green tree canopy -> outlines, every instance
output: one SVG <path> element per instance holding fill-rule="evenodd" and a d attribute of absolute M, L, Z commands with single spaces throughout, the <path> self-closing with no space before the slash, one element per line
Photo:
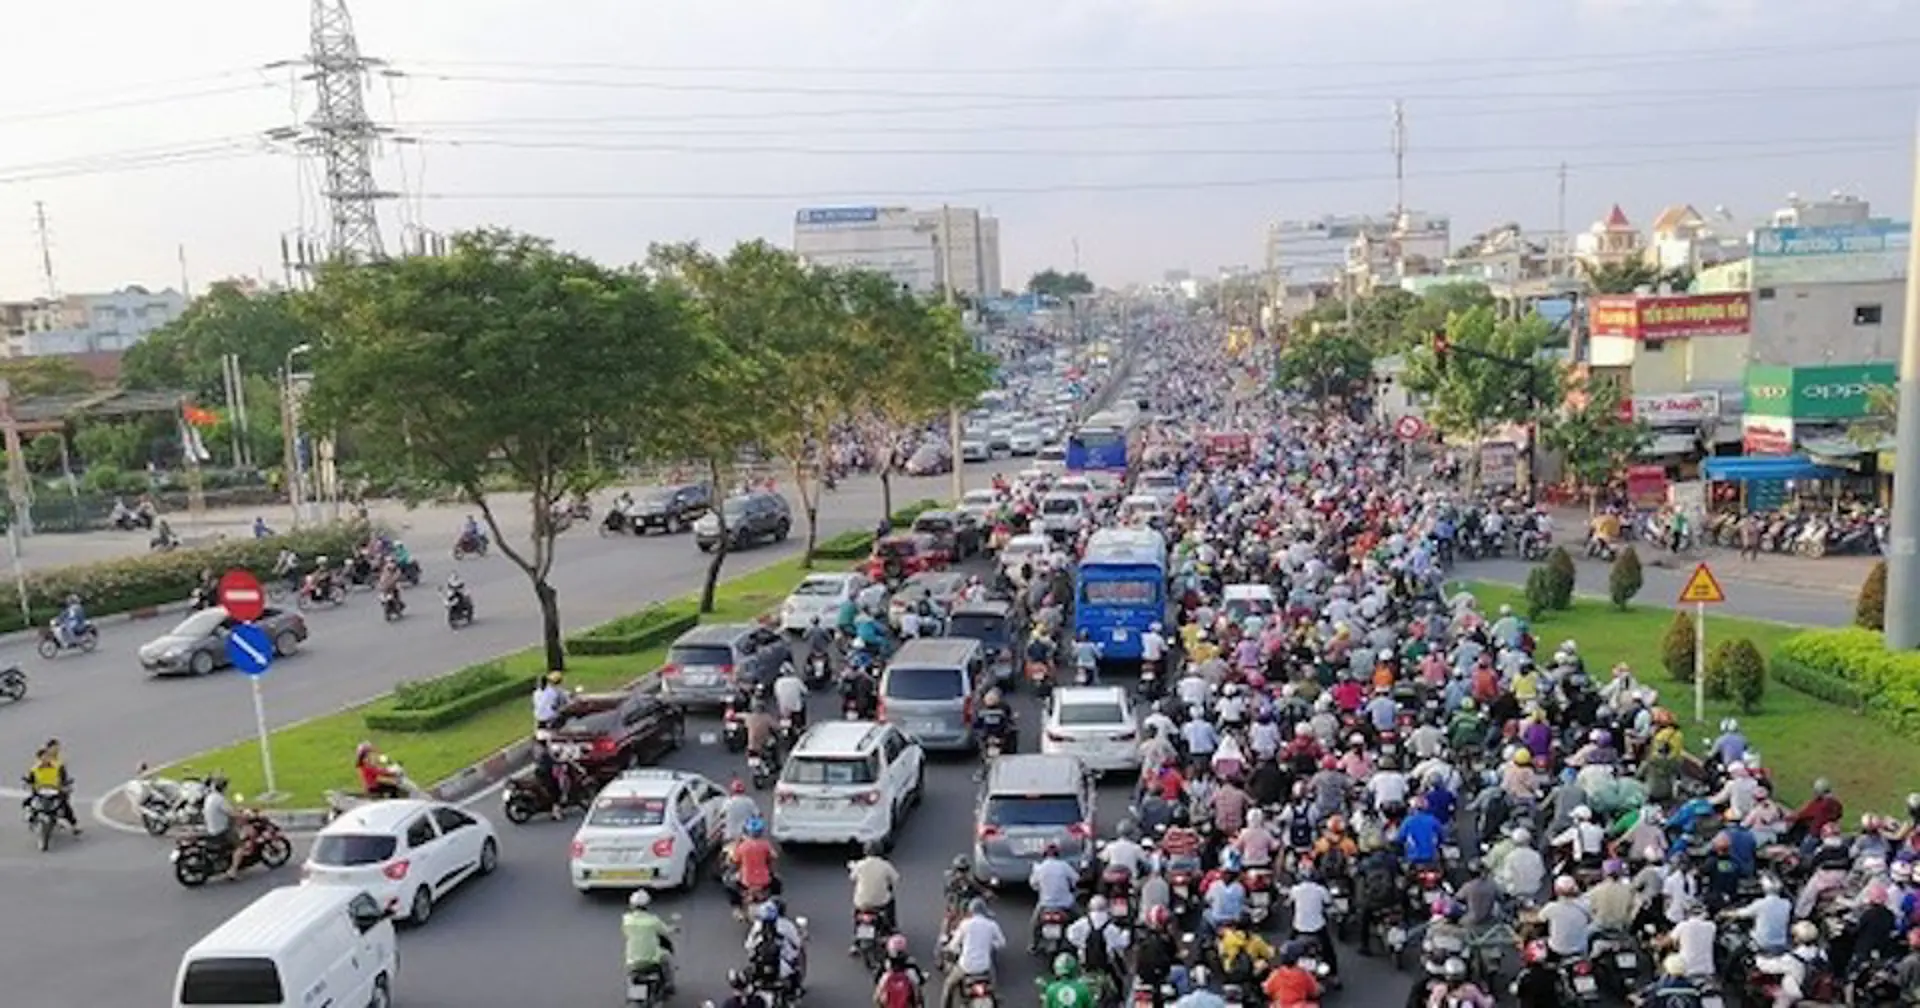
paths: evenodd
<path fill-rule="evenodd" d="M 1542 444 L 1563 454 L 1569 471 L 1588 494 L 1591 506 L 1596 492 L 1628 466 L 1650 436 L 1646 423 L 1621 416 L 1622 395 L 1618 386 L 1610 382 L 1588 383 L 1584 402 L 1567 407 L 1540 431 Z"/>
<path fill-rule="evenodd" d="M 91 374 L 65 356 L 51 355 L 0 360 L 0 377 L 9 383 L 13 396 L 20 398 L 69 395 L 87 392 L 95 388 L 98 384 Z"/>
<path fill-rule="evenodd" d="M 1643 288 L 1656 289 L 1664 284 L 1676 291 L 1685 291 L 1693 280 L 1691 273 L 1685 269 L 1666 270 L 1643 260 L 1632 260 L 1626 262 L 1595 265 L 1582 261 L 1580 268 L 1591 291 L 1597 294 L 1631 294 Z"/>
<path fill-rule="evenodd" d="M 1091 294 L 1095 291 L 1095 286 L 1085 274 L 1079 271 L 1064 273 L 1050 268 L 1032 275 L 1027 288 L 1030 293 L 1063 299 L 1071 296 Z"/>
<path fill-rule="evenodd" d="M 180 317 L 127 350 L 122 362 L 122 379 L 130 388 L 190 391 L 201 402 L 217 403 L 223 400 L 222 356 L 237 353 L 244 375 L 278 376 L 289 352 L 294 347 L 318 341 L 312 315 L 298 311 L 299 295 L 285 291 L 252 291 L 232 282 L 220 282 L 192 302 Z"/>
<path fill-rule="evenodd" d="M 1371 381 L 1374 356 L 1369 344 L 1360 337 L 1340 332 L 1296 336 L 1287 342 L 1277 361 L 1276 378 L 1284 386 L 1311 392 L 1320 397 L 1350 393 L 1358 387 L 1362 389 Z"/>
<path fill-rule="evenodd" d="M 1427 419 L 1440 431 L 1477 445 L 1500 424 L 1528 422 L 1555 412 L 1563 399 L 1564 373 L 1560 363 L 1539 356 L 1552 330 L 1545 320 L 1533 315 L 1518 320 L 1498 318 L 1491 307 L 1481 307 L 1451 316 L 1446 325 L 1449 353 L 1437 358 L 1431 341 L 1409 352 L 1405 385 L 1430 397 Z"/>
<path fill-rule="evenodd" d="M 675 427 L 676 386 L 693 366 L 676 295 L 637 271 L 610 269 L 556 249 L 544 241 L 504 231 L 479 231 L 456 236 L 446 256 L 405 258 L 372 266 L 338 266 L 322 271 L 311 300 L 314 383 L 303 413 L 312 429 L 350 435 L 359 457 L 373 467 L 420 476 L 454 489 L 478 508 L 501 551 L 528 576 L 541 609 L 545 650 L 551 668 L 565 667 L 557 593 L 549 581 L 554 555 L 553 505 L 570 493 L 594 490 L 607 476 L 594 465 L 593 439 L 627 440 L 632 432 L 649 430 L 666 439 Z M 483 488 L 487 474 L 503 470 L 530 491 L 530 535 L 518 541 L 504 534 L 495 502 Z"/>

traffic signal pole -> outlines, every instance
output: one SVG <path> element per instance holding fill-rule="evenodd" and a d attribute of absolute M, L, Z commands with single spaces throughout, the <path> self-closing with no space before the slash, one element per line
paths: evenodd
<path fill-rule="evenodd" d="M 1492 353 L 1474 348 L 1453 346 L 1442 330 L 1433 336 L 1433 350 L 1442 371 L 1449 356 L 1456 353 L 1488 362 L 1507 369 L 1522 372 L 1526 375 L 1524 384 L 1529 414 L 1529 434 L 1526 449 L 1527 477 L 1526 491 L 1529 505 L 1534 501 L 1536 480 L 1536 446 L 1538 438 L 1538 419 L 1536 415 L 1540 402 L 1537 392 L 1537 366 L 1531 361 Z"/>

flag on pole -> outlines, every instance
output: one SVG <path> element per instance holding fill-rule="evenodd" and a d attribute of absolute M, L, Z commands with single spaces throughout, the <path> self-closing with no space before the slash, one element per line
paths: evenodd
<path fill-rule="evenodd" d="M 184 418 L 188 424 L 197 427 L 210 427 L 216 425 L 219 421 L 219 417 L 214 412 L 191 405 L 184 405 L 183 410 Z"/>

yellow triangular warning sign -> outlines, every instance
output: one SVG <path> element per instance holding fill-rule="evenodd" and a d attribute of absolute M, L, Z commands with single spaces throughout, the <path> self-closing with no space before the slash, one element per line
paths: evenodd
<path fill-rule="evenodd" d="M 1706 564 L 1701 562 L 1695 569 L 1679 595 L 1678 602 L 1695 604 L 1724 602 L 1726 597 L 1722 587 Z"/>

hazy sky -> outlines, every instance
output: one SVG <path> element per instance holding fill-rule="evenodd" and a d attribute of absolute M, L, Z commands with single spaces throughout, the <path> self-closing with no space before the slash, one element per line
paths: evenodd
<path fill-rule="evenodd" d="M 396 133 L 378 167 L 386 187 L 407 194 L 384 214 L 390 248 L 408 225 L 443 231 L 499 224 L 545 235 L 605 260 L 632 260 L 656 240 L 790 239 L 795 208 L 848 204 L 982 205 L 1000 217 L 1007 284 L 1075 259 L 1100 282 L 1156 279 L 1162 270 L 1260 262 L 1266 221 L 1391 208 L 1390 101 L 1406 101 L 1408 205 L 1453 215 L 1455 241 L 1506 219 L 1551 229 L 1557 216 L 1556 164 L 1568 163 L 1567 221 L 1582 228 L 1618 200 L 1640 224 L 1669 202 L 1727 206 L 1744 219 L 1770 210 L 1787 194 L 1849 189 L 1906 218 L 1910 141 L 1920 83 L 1920 0 L 1026 0 L 705 0 L 358 0 L 353 9 L 363 53 L 387 59 L 396 74 L 373 82 L 368 108 Z M 260 138 L 312 109 L 311 94 L 269 63 L 303 54 L 309 15 L 301 0 L 71 0 L 9 4 L 0 76 L 0 298 L 42 293 L 33 205 L 45 202 L 60 287 L 178 286 L 180 247 L 195 285 L 240 273 L 277 277 L 280 235 L 319 222 L 316 175 Z"/>

